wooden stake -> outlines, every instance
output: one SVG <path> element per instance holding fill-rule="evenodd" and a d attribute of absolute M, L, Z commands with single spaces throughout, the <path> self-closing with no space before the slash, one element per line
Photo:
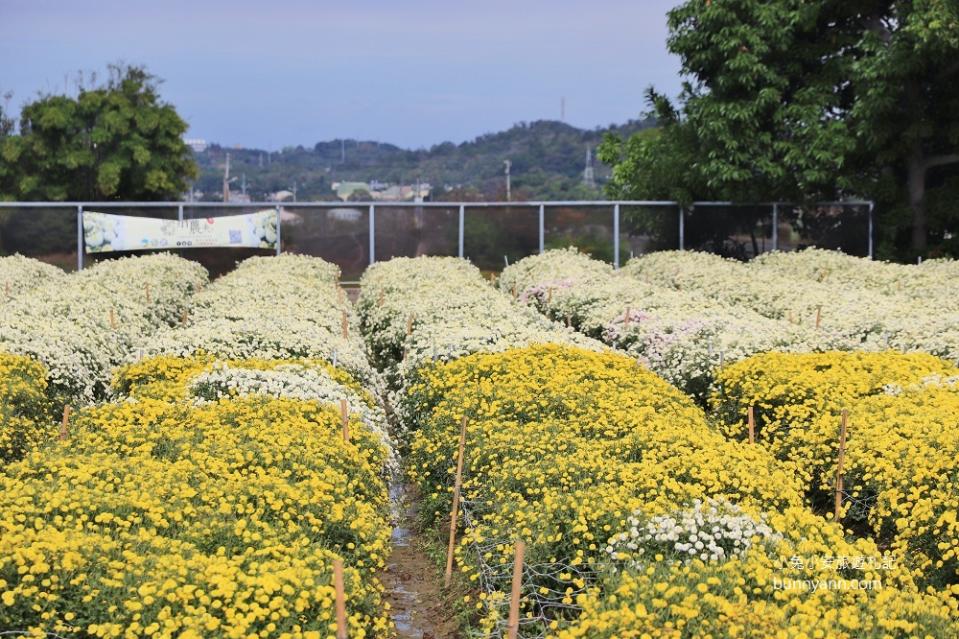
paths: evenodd
<path fill-rule="evenodd" d="M 345 299 L 345 293 L 342 287 L 338 287 L 338 301 L 342 304 L 344 303 Z"/>
<path fill-rule="evenodd" d="M 748 439 L 750 444 L 755 444 L 755 428 L 754 407 L 749 405 L 748 412 Z"/>
<path fill-rule="evenodd" d="M 508 623 L 507 627 L 508 633 L 508 639 L 516 639 L 518 635 L 520 594 L 522 582 L 523 565 L 525 552 L 525 542 L 517 539 L 515 549 L 511 595 Z"/>
<path fill-rule="evenodd" d="M 349 338 L 349 321 L 348 316 L 346 311 L 343 310 L 341 320 L 342 336 L 345 340 Z"/>
<path fill-rule="evenodd" d="M 69 436 L 69 420 L 72 412 L 72 408 L 68 405 L 64 407 L 61 426 L 59 433 L 59 439 L 62 441 L 66 441 Z"/>
<path fill-rule="evenodd" d="M 839 449 L 835 481 L 834 508 L 834 516 L 837 521 L 839 520 L 842 503 L 842 494 L 844 486 L 843 475 L 843 471 L 846 441 L 848 416 L 848 410 L 843 409 L 841 416 L 841 420 Z"/>
<path fill-rule="evenodd" d="M 382 307 L 385 301 L 385 292 L 381 289 L 378 296 L 378 306 Z"/>
<path fill-rule="evenodd" d="M 630 323 L 630 309 L 627 307 L 624 312 L 623 324 L 624 328 L 628 328 Z"/>
<path fill-rule="evenodd" d="M 117 324 L 116 320 L 115 311 L 113 307 L 111 307 L 109 313 L 109 322 L 112 330 L 117 330 Z"/>
<path fill-rule="evenodd" d="M 517 293 L 517 289 L 515 284 L 513 284 L 511 288 L 511 294 L 514 300 L 518 297 Z"/>
<path fill-rule="evenodd" d="M 822 308 L 823 307 L 819 306 L 817 308 L 815 322 L 815 329 L 819 329 L 821 325 L 821 316 Z"/>
<path fill-rule="evenodd" d="M 413 333 L 412 332 L 415 315 L 410 315 L 407 320 L 406 327 L 406 335 L 409 336 Z"/>
<path fill-rule="evenodd" d="M 464 455 L 467 417 L 463 416 L 461 424 L 455 481 L 454 486 L 452 507 L 450 521 L 449 543 L 448 548 L 446 568 L 444 579 L 444 587 L 449 588 L 451 581 L 455 542 L 456 529 L 462 480 L 462 472 Z"/>
<path fill-rule="evenodd" d="M 344 443 L 349 443 L 350 439 L 349 420 L 349 407 L 348 402 L 345 398 L 340 400 L 341 418 Z"/>
<path fill-rule="evenodd" d="M 5 295 L 8 300 L 11 296 L 11 285 L 9 281 L 8 281 L 6 282 L 5 283 Z"/>
<path fill-rule="evenodd" d="M 145 286 L 146 299 L 147 303 L 148 304 L 152 304 L 151 287 L 149 283 L 148 282 Z"/>
<path fill-rule="evenodd" d="M 181 325 L 184 325 L 188 323 L 189 317 L 189 311 L 185 308 L 184 308 L 181 313 L 180 321 Z"/>
<path fill-rule="evenodd" d="M 547 305 L 550 305 L 552 300 L 552 287 L 547 288 L 547 302 L 546 300 Z"/>
<path fill-rule="evenodd" d="M 347 626 L 345 601 L 344 578 L 343 572 L 344 570 L 343 562 L 340 558 L 333 561 L 334 575 L 335 603 L 336 627 L 336 639 L 347 639 Z"/>

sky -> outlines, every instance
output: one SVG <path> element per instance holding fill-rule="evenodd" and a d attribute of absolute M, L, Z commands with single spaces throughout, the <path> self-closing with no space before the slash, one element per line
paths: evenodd
<path fill-rule="evenodd" d="M 642 94 L 649 84 L 672 96 L 680 89 L 679 60 L 666 51 L 666 13 L 678 0 L 528 0 L 468 2 L 429 0 L 279 0 L 255 2 L 244 0 L 0 0 L 0 93 L 14 92 L 8 108 L 14 111 L 41 92 L 63 92 L 79 71 L 103 71 L 112 62 L 144 65 L 163 80 L 161 94 L 189 124 L 188 136 L 213 142 L 274 150 L 338 138 L 366 139 L 418 149 L 449 140 L 457 143 L 525 121 L 560 118 L 561 99 L 565 97 L 565 122 L 584 129 L 624 122 L 646 110 Z"/>

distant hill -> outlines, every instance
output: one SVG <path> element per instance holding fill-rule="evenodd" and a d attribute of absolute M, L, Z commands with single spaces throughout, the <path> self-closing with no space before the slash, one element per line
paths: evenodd
<path fill-rule="evenodd" d="M 445 142 L 426 149 L 410 150 L 379 142 L 348 139 L 319 142 L 311 148 L 298 146 L 271 153 L 260 149 L 226 148 L 214 144 L 195 155 L 201 171 L 196 187 L 206 200 L 221 200 L 223 168 L 226 152 L 230 153 L 231 175 L 238 178 L 230 187 L 238 193 L 245 173 L 247 193 L 255 200 L 265 199 L 268 194 L 283 190 L 292 190 L 295 181 L 298 200 L 330 200 L 335 198 L 332 182 L 378 182 L 396 184 L 430 183 L 433 187 L 432 200 L 456 200 L 505 199 L 504 160 L 511 160 L 512 199 L 557 199 L 602 198 L 601 187 L 609 175 L 609 169 L 597 161 L 593 163 L 597 188 L 589 190 L 583 182 L 587 148 L 594 150 L 607 132 L 622 136 L 654 126 L 654 121 L 647 119 L 630 121 L 625 124 L 590 130 L 580 129 L 558 121 L 540 121 L 518 124 L 505 131 L 482 135 L 471 141 L 458 144 Z"/>

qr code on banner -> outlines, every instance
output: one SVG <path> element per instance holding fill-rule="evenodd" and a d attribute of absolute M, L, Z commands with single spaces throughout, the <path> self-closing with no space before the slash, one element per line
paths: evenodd
<path fill-rule="evenodd" d="M 229 232 L 229 242 L 232 244 L 240 244 L 242 241 L 242 235 L 241 230 L 237 230 L 231 229 Z"/>

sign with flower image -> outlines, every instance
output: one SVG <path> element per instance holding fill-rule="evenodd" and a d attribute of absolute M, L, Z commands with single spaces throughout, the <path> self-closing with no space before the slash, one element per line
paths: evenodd
<path fill-rule="evenodd" d="M 99 212 L 83 211 L 82 218 L 85 252 L 90 253 L 168 249 L 223 247 L 237 247 L 275 249 L 277 245 L 277 214 L 275 210 L 269 209 L 248 214 L 192 219 L 183 221 L 110 214 Z"/>

